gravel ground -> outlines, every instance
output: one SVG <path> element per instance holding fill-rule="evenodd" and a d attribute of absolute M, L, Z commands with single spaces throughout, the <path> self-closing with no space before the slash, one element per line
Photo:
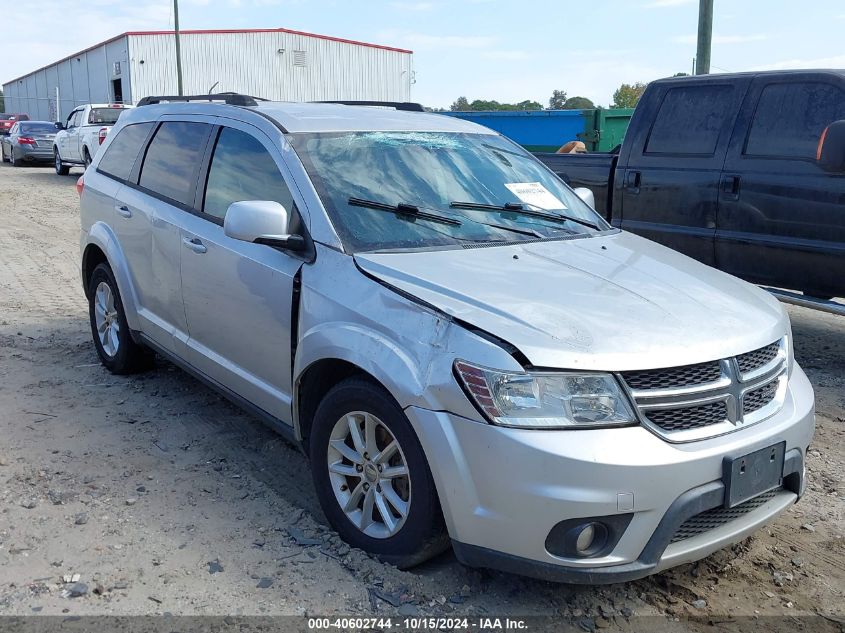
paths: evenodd
<path fill-rule="evenodd" d="M 803 500 L 754 537 L 695 564 L 683 566 L 641 581 L 600 588 L 551 584 L 510 575 L 463 568 L 450 552 L 411 572 L 398 571 L 346 546 L 326 524 L 313 493 L 306 461 L 300 453 L 257 422 L 175 367 L 160 361 L 154 371 L 129 377 L 111 376 L 98 362 L 90 336 L 78 269 L 78 200 L 73 186 L 80 169 L 63 179 L 48 168 L 12 168 L 4 163 L 0 175 L 0 614 L 185 614 L 198 615 L 353 614 L 550 615 L 586 630 L 601 628 L 630 630 L 632 616 L 658 616 L 657 623 L 693 615 L 710 624 L 739 616 L 795 616 L 795 620 L 762 618 L 760 622 L 797 622 L 800 615 L 820 614 L 820 627 L 839 632 L 845 619 L 845 535 L 843 470 L 845 439 L 845 319 L 791 307 L 796 353 L 817 393 L 817 433 L 808 459 L 809 491 Z"/>

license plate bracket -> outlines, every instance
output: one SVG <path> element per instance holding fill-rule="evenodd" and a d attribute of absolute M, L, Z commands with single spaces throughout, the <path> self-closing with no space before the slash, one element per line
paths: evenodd
<path fill-rule="evenodd" d="M 723 462 L 723 479 L 725 486 L 725 496 L 724 507 L 732 508 L 763 493 L 781 486 L 783 479 L 783 471 L 785 452 L 785 442 L 781 442 L 736 458 L 726 457 Z"/>

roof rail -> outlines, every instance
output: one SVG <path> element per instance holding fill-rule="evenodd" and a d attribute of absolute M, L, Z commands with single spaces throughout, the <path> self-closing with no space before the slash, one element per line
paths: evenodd
<path fill-rule="evenodd" d="M 222 101 L 229 105 L 253 107 L 258 105 L 257 100 L 265 101 L 263 99 L 231 92 L 222 93 L 199 95 L 159 96 L 148 96 L 141 99 L 136 106 L 141 106 L 157 104 L 165 102 L 218 102 Z"/>
<path fill-rule="evenodd" d="M 367 106 L 386 107 L 393 108 L 397 110 L 417 112 L 426 112 L 421 104 L 413 102 L 370 101 L 340 100 L 328 100 L 326 101 L 318 101 L 314 103 L 337 104 L 355 106 Z"/>

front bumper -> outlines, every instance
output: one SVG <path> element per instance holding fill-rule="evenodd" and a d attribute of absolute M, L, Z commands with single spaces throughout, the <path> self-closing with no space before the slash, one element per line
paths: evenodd
<path fill-rule="evenodd" d="M 411 407 L 406 410 L 427 455 L 458 559 L 471 566 L 490 567 L 550 580 L 596 584 L 627 581 L 703 557 L 747 536 L 784 510 L 804 492 L 803 457 L 814 432 L 814 407 L 812 387 L 801 369 L 795 365 L 782 410 L 765 421 L 722 436 L 686 444 L 669 444 L 642 427 L 569 431 L 506 429 L 444 413 Z M 756 508 L 731 521 L 687 539 L 671 542 L 678 528 L 687 519 L 723 504 L 725 490 L 723 482 L 723 458 L 740 456 L 785 441 L 784 488 Z M 585 517 L 604 517 L 630 513 L 630 521 L 613 548 L 594 557 L 569 558 L 553 555 L 546 548 L 546 539 L 554 526 L 564 520 Z"/>

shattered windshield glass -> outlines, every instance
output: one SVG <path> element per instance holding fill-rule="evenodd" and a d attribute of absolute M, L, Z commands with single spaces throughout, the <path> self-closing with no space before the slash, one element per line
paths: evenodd
<path fill-rule="evenodd" d="M 351 252 L 451 246 L 470 243 L 509 242 L 590 234 L 611 228 L 560 180 L 520 147 L 498 135 L 427 132 L 344 132 L 296 134 L 288 136 L 309 174 L 346 248 Z"/>

